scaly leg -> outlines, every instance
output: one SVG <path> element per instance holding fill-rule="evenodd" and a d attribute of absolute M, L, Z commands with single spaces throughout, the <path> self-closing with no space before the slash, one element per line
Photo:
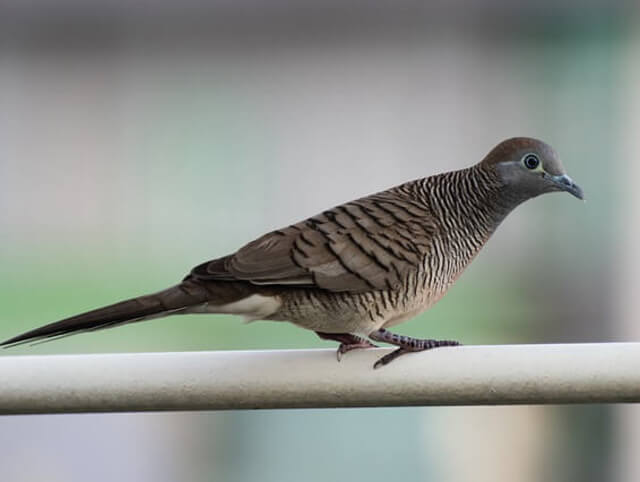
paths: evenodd
<path fill-rule="evenodd" d="M 363 338 L 347 333 L 341 333 L 337 334 L 333 333 L 317 332 L 316 333 L 319 337 L 323 339 L 331 340 L 341 342 L 337 350 L 337 360 L 340 361 L 343 354 L 355 349 L 359 349 L 375 347 L 377 346 Z"/>
<path fill-rule="evenodd" d="M 406 353 L 423 351 L 439 347 L 452 346 L 457 346 L 461 344 L 457 341 L 447 340 L 418 339 L 407 336 L 394 334 L 384 329 L 380 329 L 372 332 L 369 336 L 372 340 L 391 344 L 399 347 L 398 349 L 380 358 L 374 365 L 374 369 L 386 365 L 399 356 Z"/>

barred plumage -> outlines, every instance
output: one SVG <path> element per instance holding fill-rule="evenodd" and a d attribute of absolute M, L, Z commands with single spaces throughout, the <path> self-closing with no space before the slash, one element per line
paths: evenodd
<path fill-rule="evenodd" d="M 236 313 L 248 318 L 288 321 L 340 342 L 339 356 L 351 349 L 372 346 L 364 337 L 398 345 L 400 349 L 378 362 L 383 365 L 402 353 L 457 344 L 451 341 L 417 340 L 391 334 L 385 329 L 403 321 L 428 308 L 441 298 L 473 259 L 508 213 L 523 201 L 546 192 L 563 190 L 582 198 L 582 191 L 566 176 L 554 150 L 536 139 L 516 138 L 501 143 L 481 162 L 472 167 L 408 182 L 385 191 L 338 206 L 291 226 L 268 233 L 239 249 L 236 253 L 199 265 L 177 286 L 156 294 L 133 299 L 41 327 L 6 341 L 4 345 L 112 326 L 128 322 L 181 313 Z"/>

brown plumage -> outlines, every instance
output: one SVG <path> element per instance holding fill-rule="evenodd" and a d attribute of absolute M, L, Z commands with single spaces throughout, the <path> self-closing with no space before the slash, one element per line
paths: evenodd
<path fill-rule="evenodd" d="M 543 142 L 528 138 L 513 138 L 499 144 L 479 163 L 472 167 L 420 179 L 341 205 L 293 225 L 269 233 L 247 244 L 233 254 L 199 265 L 179 284 L 161 292 L 132 299 L 44 326 L 7 340 L 2 346 L 104 328 L 129 322 L 183 313 L 229 313 L 242 315 L 249 320 L 261 319 L 287 321 L 314 331 L 322 338 L 340 341 L 338 356 L 352 349 L 375 346 L 366 339 L 394 344 L 400 348 L 376 362 L 376 366 L 384 365 L 402 353 L 458 344 L 452 341 L 419 340 L 390 333 L 386 329 L 427 309 L 442 297 L 486 242 L 507 214 L 521 202 L 546 192 L 566 191 L 581 199 L 582 191 L 566 174 L 554 150 Z"/>

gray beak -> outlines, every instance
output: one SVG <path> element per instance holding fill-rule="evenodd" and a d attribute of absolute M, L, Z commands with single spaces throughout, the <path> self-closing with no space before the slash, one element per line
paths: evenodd
<path fill-rule="evenodd" d="M 579 199 L 584 200 L 584 193 L 581 187 L 574 183 L 574 182 L 568 175 L 564 174 L 564 175 L 551 176 L 550 178 L 559 190 L 565 191 L 571 194 Z"/>

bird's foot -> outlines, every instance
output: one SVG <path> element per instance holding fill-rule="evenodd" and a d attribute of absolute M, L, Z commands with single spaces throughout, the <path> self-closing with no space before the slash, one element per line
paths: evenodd
<path fill-rule="evenodd" d="M 361 349 L 377 347 L 378 346 L 361 337 L 354 335 L 345 333 L 343 334 L 336 334 L 332 333 L 316 332 L 317 335 L 321 338 L 341 342 L 336 353 L 337 359 L 339 362 L 344 354 L 355 349 Z"/>
<path fill-rule="evenodd" d="M 378 346 L 372 343 L 367 340 L 360 338 L 361 342 L 347 344 L 343 343 L 340 344 L 337 350 L 337 359 L 339 362 L 344 354 L 355 349 L 359 349 L 374 348 Z"/>
<path fill-rule="evenodd" d="M 368 335 L 372 340 L 391 344 L 399 347 L 398 349 L 380 358 L 374 365 L 374 369 L 380 368 L 405 353 L 418 352 L 440 347 L 453 346 L 460 346 L 459 342 L 451 340 L 418 339 L 403 335 L 398 335 L 390 332 L 384 329 L 380 329 Z"/>

